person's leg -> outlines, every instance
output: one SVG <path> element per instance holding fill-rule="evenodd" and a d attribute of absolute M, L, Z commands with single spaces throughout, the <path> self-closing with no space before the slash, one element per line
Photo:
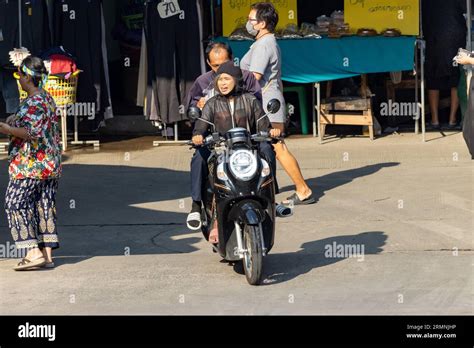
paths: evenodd
<path fill-rule="evenodd" d="M 205 147 L 201 147 L 196 150 L 194 155 L 191 161 L 191 169 L 190 173 L 191 177 L 191 192 L 192 198 L 194 202 L 202 202 L 202 190 L 204 182 L 208 175 L 208 169 L 207 162 L 211 154 L 209 150 Z"/>
<path fill-rule="evenodd" d="M 457 121 L 457 113 L 459 106 L 459 100 L 458 91 L 456 87 L 452 87 L 454 88 L 451 88 L 451 107 L 450 112 L 449 125 L 456 125 Z"/>
<path fill-rule="evenodd" d="M 284 142 L 280 142 L 276 144 L 275 143 L 274 148 L 276 153 L 276 157 L 295 185 L 296 187 L 296 192 L 301 201 L 302 200 L 306 199 L 312 195 L 312 191 L 309 187 L 305 181 L 303 176 L 299 165 L 296 159 L 289 150 Z"/>
<path fill-rule="evenodd" d="M 38 222 L 37 232 L 38 230 L 38 238 L 39 246 L 42 251 L 47 263 L 52 263 L 52 250 L 59 248 L 59 241 L 57 231 L 56 195 L 59 181 L 56 179 L 42 181 L 41 183 L 35 204 L 36 221 Z"/>
<path fill-rule="evenodd" d="M 429 90 L 428 94 L 429 96 L 429 101 L 431 113 L 432 120 L 431 123 L 433 125 L 439 125 L 439 98 L 440 94 L 439 90 Z"/>
<path fill-rule="evenodd" d="M 296 187 L 296 192 L 300 200 L 304 200 L 312 196 L 312 191 L 307 184 L 303 176 L 299 165 L 296 159 L 289 150 L 284 141 L 281 141 L 273 146 L 276 154 L 276 158 L 290 177 Z M 280 129 L 284 134 L 285 128 L 284 123 L 278 123 L 272 122 L 272 127 L 276 129 Z"/>
<path fill-rule="evenodd" d="M 194 229 L 199 229 L 201 225 L 201 218 L 200 214 L 201 210 L 202 192 L 203 186 L 208 175 L 208 171 L 207 162 L 211 153 L 206 147 L 201 147 L 196 150 L 194 155 L 191 161 L 191 169 L 190 173 L 191 177 L 191 187 L 192 207 L 187 219 L 187 223 L 189 228 Z"/>
<path fill-rule="evenodd" d="M 18 249 L 27 249 L 28 251 L 25 258 L 31 262 L 42 258 L 43 255 L 39 248 L 37 236 L 35 216 L 34 199 L 36 188 L 36 180 L 24 179 L 26 180 L 10 180 L 6 193 L 5 200 L 5 209 L 12 237 Z"/>

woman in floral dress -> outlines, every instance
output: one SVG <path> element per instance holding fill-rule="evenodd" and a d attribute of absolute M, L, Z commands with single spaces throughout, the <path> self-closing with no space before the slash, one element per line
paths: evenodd
<path fill-rule="evenodd" d="M 5 207 L 12 236 L 18 249 L 27 249 L 28 253 L 14 269 L 18 271 L 45 268 L 54 268 L 52 257 L 52 250 L 57 249 L 59 245 L 56 224 L 56 195 L 58 187 L 58 181 L 61 174 L 61 154 L 60 135 L 55 103 L 52 97 L 43 89 L 48 77 L 47 71 L 42 60 L 36 57 L 29 56 L 23 61 L 18 70 L 20 83 L 24 91 L 28 92 L 28 97 L 21 103 L 16 113 L 7 119 L 7 123 L 0 123 L 0 132 L 10 136 L 9 159 L 9 173 L 10 181 L 6 192 Z"/>

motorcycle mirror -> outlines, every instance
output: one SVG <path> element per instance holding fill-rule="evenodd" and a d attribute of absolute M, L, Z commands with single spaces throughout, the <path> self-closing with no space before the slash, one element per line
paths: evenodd
<path fill-rule="evenodd" d="M 267 105 L 267 109 L 270 114 L 274 114 L 278 112 L 280 110 L 281 106 L 281 102 L 277 99 L 271 99 Z"/>
<path fill-rule="evenodd" d="M 191 106 L 188 110 L 188 116 L 191 120 L 195 121 L 200 118 L 201 114 L 201 110 L 197 107 L 195 106 Z"/>

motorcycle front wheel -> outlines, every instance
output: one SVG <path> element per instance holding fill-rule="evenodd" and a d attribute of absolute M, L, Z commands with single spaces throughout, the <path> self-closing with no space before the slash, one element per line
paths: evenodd
<path fill-rule="evenodd" d="M 247 281 L 251 285 L 259 285 L 261 281 L 262 276 L 263 264 L 263 256 L 260 226 L 245 225 L 244 229 L 243 238 L 243 242 L 244 246 L 247 250 L 243 260 L 243 266 Z"/>

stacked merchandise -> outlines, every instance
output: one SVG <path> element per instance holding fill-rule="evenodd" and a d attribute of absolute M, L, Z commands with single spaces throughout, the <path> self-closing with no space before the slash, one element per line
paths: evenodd
<path fill-rule="evenodd" d="M 327 17 L 325 14 L 317 18 L 316 25 L 316 32 L 320 35 L 326 36 L 330 38 L 340 38 L 341 36 L 345 36 L 350 35 L 350 28 L 348 23 L 344 23 L 344 15 L 343 11 L 334 11 L 331 15 L 331 17 Z"/>

